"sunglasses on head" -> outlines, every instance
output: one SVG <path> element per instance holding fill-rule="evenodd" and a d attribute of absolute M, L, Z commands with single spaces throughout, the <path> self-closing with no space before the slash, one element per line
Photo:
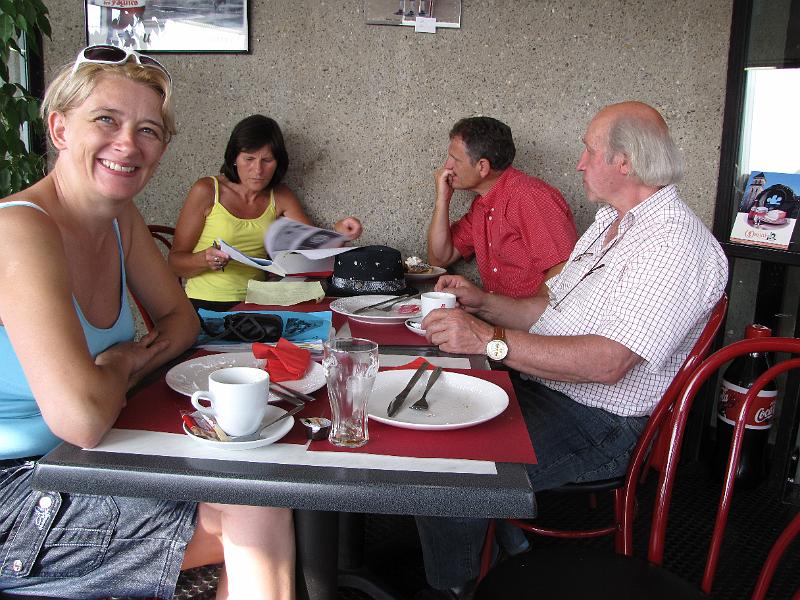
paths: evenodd
<path fill-rule="evenodd" d="M 111 45 L 94 45 L 87 47 L 80 51 L 77 57 L 72 70 L 73 75 L 82 63 L 109 64 L 123 64 L 133 57 L 137 64 L 144 66 L 152 66 L 157 68 L 163 72 L 171 84 L 171 77 L 165 66 L 153 58 L 139 53 L 135 51 L 126 49 Z"/>

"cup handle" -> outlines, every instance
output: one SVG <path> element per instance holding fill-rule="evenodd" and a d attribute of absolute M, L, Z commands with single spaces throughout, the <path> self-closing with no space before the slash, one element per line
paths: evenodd
<path fill-rule="evenodd" d="M 216 412 L 213 406 L 213 396 L 210 391 L 195 391 L 191 397 L 191 403 L 199 412 L 216 417 Z M 211 405 L 207 407 L 199 403 L 201 399 L 207 400 Z"/>

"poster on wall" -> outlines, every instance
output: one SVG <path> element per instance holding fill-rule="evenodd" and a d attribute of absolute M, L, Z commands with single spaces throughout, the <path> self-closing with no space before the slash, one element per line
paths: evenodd
<path fill-rule="evenodd" d="M 87 44 L 108 44 L 139 51 L 154 52 L 216 52 L 247 53 L 249 49 L 248 28 L 248 0 L 85 0 L 85 17 Z"/>
<path fill-rule="evenodd" d="M 800 174 L 791 174 L 757 171 L 752 171 L 749 177 L 737 211 L 730 237 L 733 242 L 787 250 L 791 242 L 795 224 L 800 215 Z"/>

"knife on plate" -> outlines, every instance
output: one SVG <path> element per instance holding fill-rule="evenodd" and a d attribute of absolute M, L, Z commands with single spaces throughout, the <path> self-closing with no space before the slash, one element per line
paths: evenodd
<path fill-rule="evenodd" d="M 277 396 L 290 402 L 296 406 L 298 402 L 303 403 L 307 401 L 315 401 L 314 397 L 291 390 L 290 389 L 272 382 L 269 382 L 269 390 Z"/>
<path fill-rule="evenodd" d="M 390 403 L 387 408 L 387 416 L 392 417 L 399 411 L 411 390 L 430 365 L 427 361 L 424 361 L 417 369 L 405 387 Z"/>

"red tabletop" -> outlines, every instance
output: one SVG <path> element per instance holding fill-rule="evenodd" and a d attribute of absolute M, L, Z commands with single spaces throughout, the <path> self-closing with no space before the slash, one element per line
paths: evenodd
<path fill-rule="evenodd" d="M 361 448 L 343 448 L 332 445 L 327 440 L 311 442 L 309 449 L 313 451 L 337 451 L 425 458 L 450 458 L 519 463 L 536 464 L 536 457 L 508 373 L 504 371 L 490 371 L 448 368 L 444 371 L 474 376 L 498 385 L 509 395 L 509 405 L 503 413 L 487 422 L 467 428 L 450 430 L 418 430 L 396 427 L 369 420 L 369 442 Z M 317 408 L 317 416 L 330 417 L 330 409 L 327 399 L 327 392 L 323 387 L 324 396 L 319 399 L 326 402 Z"/>

